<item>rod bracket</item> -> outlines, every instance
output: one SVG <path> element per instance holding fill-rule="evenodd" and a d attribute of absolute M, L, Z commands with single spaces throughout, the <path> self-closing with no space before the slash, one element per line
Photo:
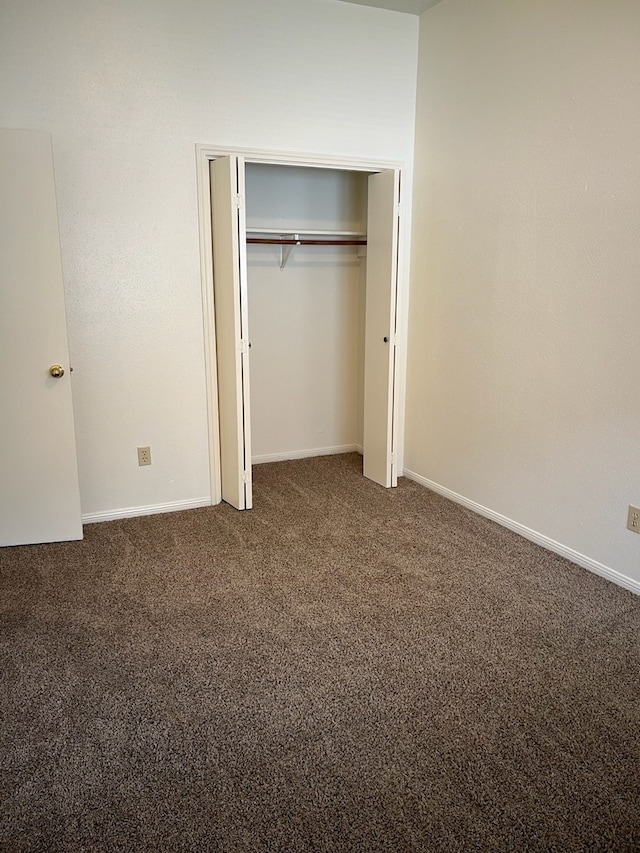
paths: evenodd
<path fill-rule="evenodd" d="M 293 250 L 294 246 L 300 245 L 300 241 L 299 234 L 295 233 L 296 234 L 282 234 L 280 239 L 292 239 L 297 242 L 294 244 L 282 244 L 280 248 L 280 270 L 284 270 L 285 267 Z"/>

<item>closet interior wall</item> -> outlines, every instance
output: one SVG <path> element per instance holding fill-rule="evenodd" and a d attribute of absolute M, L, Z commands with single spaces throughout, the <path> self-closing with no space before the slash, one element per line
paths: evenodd
<path fill-rule="evenodd" d="M 251 358 L 251 416 L 252 462 L 257 463 L 280 459 L 361 450 L 363 442 L 363 409 L 366 249 L 358 246 L 294 246 L 283 270 L 279 245 L 247 245 L 247 270 Z M 364 235 L 367 225 L 367 173 L 347 170 L 246 163 L 246 213 L 247 235 L 265 237 L 264 229 L 277 230 L 272 236 L 324 232 L 346 232 Z"/>

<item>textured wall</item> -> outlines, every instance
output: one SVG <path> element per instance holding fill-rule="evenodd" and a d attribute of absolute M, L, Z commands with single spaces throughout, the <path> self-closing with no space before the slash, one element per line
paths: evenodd
<path fill-rule="evenodd" d="M 0 9 L 0 126 L 50 130 L 53 140 L 71 352 L 74 365 L 74 396 L 83 512 L 88 513 L 202 498 L 209 492 L 195 162 L 195 143 L 323 153 L 348 157 L 404 160 L 411 166 L 414 119 L 418 18 L 325 0 L 233 0 L 51 0 L 4 0 Z M 152 446 L 153 466 L 138 469 L 135 447 Z"/>
<path fill-rule="evenodd" d="M 640 502 L 640 384 L 637 373 L 640 362 L 640 171 L 637 164 L 640 147 L 640 4 L 632 0 L 524 0 L 520 2 L 447 0 L 422 16 L 419 67 L 405 468 L 636 580 L 640 580 L 640 537 L 625 530 L 627 504 Z"/>

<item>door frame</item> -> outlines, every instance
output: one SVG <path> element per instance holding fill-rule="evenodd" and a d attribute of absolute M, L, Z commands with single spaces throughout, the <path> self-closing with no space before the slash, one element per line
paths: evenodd
<path fill-rule="evenodd" d="M 399 161 L 369 160 L 344 157 L 233 147 L 224 147 L 198 143 L 196 147 L 196 164 L 204 346 L 210 484 L 212 506 L 222 501 L 221 486 L 220 445 L 218 392 L 213 279 L 212 223 L 210 201 L 210 162 L 220 157 L 241 156 L 248 163 L 368 172 L 394 170 L 399 173 L 401 190 L 399 213 L 402 224 L 399 230 L 397 282 L 397 355 L 395 361 L 394 386 L 396 390 L 396 406 L 394 410 L 394 423 L 398 471 L 402 471 L 403 432 L 401 428 L 404 418 L 399 405 L 404 399 L 405 370 L 399 368 L 406 363 L 406 335 L 400 333 L 406 326 L 407 285 L 405 256 L 407 248 L 409 218 L 406 207 L 405 164 Z"/>

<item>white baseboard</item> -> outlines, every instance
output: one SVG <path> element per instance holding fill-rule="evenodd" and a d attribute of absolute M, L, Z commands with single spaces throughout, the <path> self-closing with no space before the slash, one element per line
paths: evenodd
<path fill-rule="evenodd" d="M 140 516 L 193 509 L 211 505 L 211 498 L 207 497 L 202 499 L 177 501 L 151 505 L 131 507 L 103 512 L 89 513 L 82 516 L 82 523 L 93 523 Z"/>
<path fill-rule="evenodd" d="M 535 531 L 521 524 L 460 495 L 447 488 L 419 475 L 412 471 L 405 469 L 403 475 L 425 487 L 499 524 L 582 567 L 611 581 L 635 593 L 640 595 L 640 582 L 629 577 Z"/>
<path fill-rule="evenodd" d="M 254 456 L 252 458 L 252 464 L 259 464 L 320 456 L 342 454 L 342 453 L 357 452 L 362 453 L 362 447 L 355 444 L 320 448 L 297 451 L 286 452 L 275 454 L 269 454 Z"/>

